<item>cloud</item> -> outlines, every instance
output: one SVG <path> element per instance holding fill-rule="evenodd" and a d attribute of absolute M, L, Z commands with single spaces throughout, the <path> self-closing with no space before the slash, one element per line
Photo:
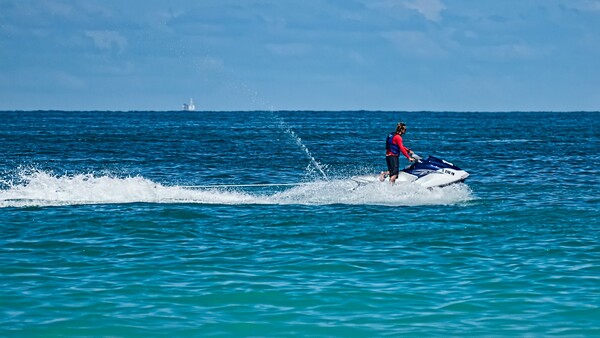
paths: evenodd
<path fill-rule="evenodd" d="M 445 5 L 438 0 L 364 0 L 365 9 L 361 12 L 363 17 L 362 22 L 361 31 L 377 31 L 404 30 L 427 31 L 441 27 L 442 13 L 446 15 L 447 11 L 452 13 L 451 9 L 446 9 Z M 450 23 L 454 17 L 450 17 Z M 448 21 L 443 23 L 447 24 Z"/>
<path fill-rule="evenodd" d="M 197 65 L 200 70 L 205 71 L 222 71 L 225 69 L 225 65 L 222 59 L 210 56 L 205 56 L 197 62 Z"/>
<path fill-rule="evenodd" d="M 126 48 L 128 44 L 127 38 L 122 35 L 118 32 L 114 31 L 102 30 L 97 31 L 85 31 L 85 35 L 93 40 L 96 47 L 101 50 L 105 50 L 110 51 L 115 49 L 119 53 L 123 52 Z"/>
<path fill-rule="evenodd" d="M 553 79 L 572 74 L 586 90 L 597 89 L 598 70 L 600 0 L 531 0 L 511 2 L 510 6 L 504 1 L 384 0 L 315 0 L 311 1 L 251 0 L 222 0 L 214 1 L 180 0 L 173 2 L 134 0 L 125 1 L 109 0 L 0 0 L 0 86 L 0 105 L 17 96 L 17 89 L 28 94 L 50 89 L 65 91 L 81 88 L 94 93 L 128 89 L 135 81 L 166 96 L 209 91 L 214 94 L 211 108 L 222 108 L 229 104 L 231 91 L 226 84 L 240 82 L 257 84 L 261 90 L 283 93 L 285 88 L 280 84 L 294 81 L 303 85 L 305 92 L 296 91 L 288 96 L 291 106 L 283 99 L 285 108 L 305 107 L 311 94 L 354 86 L 357 92 L 370 85 L 383 88 L 398 86 L 421 79 L 426 84 L 434 82 L 450 87 L 454 78 L 463 73 L 486 77 L 491 81 L 506 74 L 508 79 L 518 79 L 533 86 L 541 81 L 535 74 L 554 74 Z M 345 107 L 348 101 L 340 94 L 339 99 L 329 96 L 314 104 Z M 11 86 L 10 79 L 20 79 L 18 88 Z M 498 90 L 509 87 L 510 83 L 501 83 Z M 147 95 L 142 95 L 140 100 L 146 105 Z M 412 101 L 415 108 L 420 101 L 418 97 Z M 373 100 L 373 107 L 381 106 L 378 100 Z M 27 71 L 37 76 L 22 77 Z M 230 104 L 244 104 L 243 99 Z M 313 79 L 324 78 L 320 84 Z M 391 93 L 388 102 L 395 101 Z M 102 100 L 96 106 L 107 105 Z"/>
<path fill-rule="evenodd" d="M 302 55 L 308 53 L 311 49 L 311 45 L 303 43 L 284 43 L 282 44 L 267 44 L 267 49 L 273 53 L 282 56 L 289 56 Z"/>
<path fill-rule="evenodd" d="M 551 54 L 551 48 L 542 46 L 535 47 L 525 43 L 521 42 L 519 43 L 485 46 L 479 46 L 471 48 L 470 51 L 471 55 L 476 59 L 483 61 L 496 61 L 500 62 L 523 61 L 534 60 L 547 55 Z"/>
<path fill-rule="evenodd" d="M 443 57 L 447 55 L 446 50 L 437 42 L 432 38 L 423 32 L 417 31 L 395 31 L 391 32 L 385 32 L 380 35 L 384 38 L 391 42 L 403 55 L 411 57 L 426 58 L 430 59 Z"/>
<path fill-rule="evenodd" d="M 50 0 L 41 0 L 38 4 L 43 11 L 52 15 L 63 18 L 68 18 L 72 17 L 77 14 L 77 9 L 74 5 L 67 2 Z"/>
<path fill-rule="evenodd" d="M 422 14 L 426 18 L 431 21 L 438 22 L 441 18 L 441 12 L 445 10 L 446 8 L 443 3 L 439 0 L 413 0 L 405 3 L 405 7 L 411 9 L 415 10 Z"/>
<path fill-rule="evenodd" d="M 77 90 L 82 89 L 86 87 L 86 82 L 81 78 L 77 76 L 61 71 L 57 71 L 54 75 L 56 84 L 68 89 Z"/>
<path fill-rule="evenodd" d="M 573 1 L 567 4 L 568 7 L 576 9 L 581 11 L 588 12 L 600 12 L 600 1 L 598 0 L 581 0 L 577 1 Z"/>
<path fill-rule="evenodd" d="M 3 0 L 0 3 L 0 22 L 11 24 L 19 29 L 26 31 L 33 29 L 46 29 L 64 32 L 76 29 L 96 27 L 105 24 L 122 24 L 131 20 L 124 18 L 117 22 L 115 20 L 115 14 L 110 10 L 105 7 L 100 5 L 93 1 L 77 2 L 72 1 L 44 0 L 23 0 L 17 1 Z"/>

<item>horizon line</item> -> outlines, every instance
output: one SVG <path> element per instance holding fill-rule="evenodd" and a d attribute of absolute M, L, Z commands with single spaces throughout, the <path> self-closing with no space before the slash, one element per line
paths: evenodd
<path fill-rule="evenodd" d="M 405 113 L 598 113 L 600 110 L 463 110 L 375 110 L 362 109 L 350 110 L 324 110 L 302 109 L 261 110 L 260 109 L 248 110 L 196 110 L 192 111 L 178 110 L 74 110 L 54 109 L 8 110 L 0 109 L 0 113 L 15 112 L 37 112 L 41 113 L 48 112 L 86 112 L 109 113 L 137 113 L 141 112 L 154 113 L 185 113 L 189 114 L 200 113 L 247 113 L 270 112 L 294 113 L 309 112 L 338 113 L 342 112 L 349 113 L 365 112 L 366 113 L 396 113 L 400 112 Z"/>

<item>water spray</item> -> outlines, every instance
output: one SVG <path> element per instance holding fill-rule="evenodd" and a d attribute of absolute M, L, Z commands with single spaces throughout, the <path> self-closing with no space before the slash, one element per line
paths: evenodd
<path fill-rule="evenodd" d="M 225 79 L 231 82 L 236 90 L 243 93 L 246 96 L 256 105 L 260 107 L 263 111 L 267 112 L 271 118 L 277 122 L 277 127 L 286 135 L 291 138 L 294 142 L 303 152 L 310 162 L 310 165 L 314 166 L 326 181 L 330 181 L 329 180 L 322 165 L 315 159 L 307 147 L 289 124 L 284 121 L 282 117 L 278 115 L 272 105 L 269 105 L 261 99 L 259 93 L 241 81 L 235 74 L 233 70 L 227 67 L 219 60 L 206 56 L 198 65 L 199 68 L 207 68 L 220 74 L 221 75 L 225 75 Z"/>

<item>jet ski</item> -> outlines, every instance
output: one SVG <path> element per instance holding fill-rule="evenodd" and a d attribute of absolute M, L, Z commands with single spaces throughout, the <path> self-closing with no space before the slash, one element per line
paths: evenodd
<path fill-rule="evenodd" d="M 437 157 L 431 156 L 424 160 L 418 156 L 414 155 L 416 161 L 399 172 L 398 178 L 396 180 L 397 183 L 413 183 L 427 188 L 442 187 L 457 183 L 464 182 L 470 174 L 451 163 Z M 360 185 L 389 181 L 389 177 L 381 177 L 370 175 L 355 176 L 351 179 Z"/>

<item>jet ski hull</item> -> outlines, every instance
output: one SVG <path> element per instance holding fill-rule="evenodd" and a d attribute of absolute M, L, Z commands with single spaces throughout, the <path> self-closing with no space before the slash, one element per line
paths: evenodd
<path fill-rule="evenodd" d="M 435 157 L 429 156 L 426 160 L 419 159 L 419 160 L 400 171 L 396 182 L 401 183 L 413 183 L 427 188 L 442 187 L 457 183 L 463 182 L 468 178 L 469 173 L 459 168 L 451 163 Z M 366 175 L 364 176 L 355 176 L 351 178 L 360 185 L 380 182 L 378 176 Z M 386 177 L 384 181 L 390 180 Z"/>

